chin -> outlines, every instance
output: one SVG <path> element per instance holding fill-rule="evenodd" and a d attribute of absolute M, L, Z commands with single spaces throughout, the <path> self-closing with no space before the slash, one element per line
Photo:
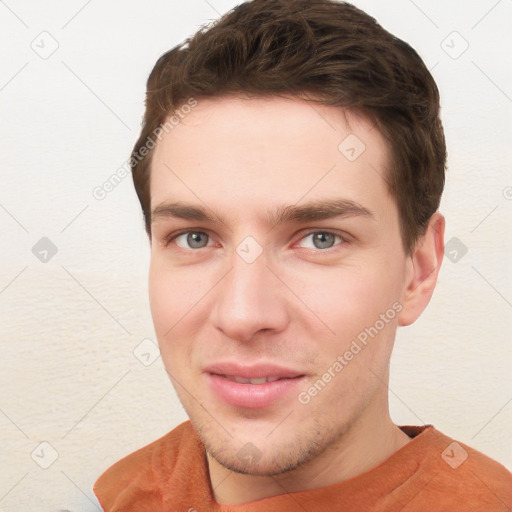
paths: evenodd
<path fill-rule="evenodd" d="M 280 452 L 276 453 L 273 446 L 268 447 L 265 454 L 255 450 L 255 456 L 251 458 L 245 454 L 241 455 L 247 446 L 247 444 L 239 450 L 230 453 L 224 450 L 221 454 L 207 448 L 208 453 L 212 457 L 221 465 L 227 469 L 240 474 L 255 476 L 273 476 L 278 475 L 292 471 L 298 468 L 315 456 L 314 452 L 310 454 L 297 452 L 293 453 L 282 447 Z"/>
<path fill-rule="evenodd" d="M 315 424 L 301 432 L 296 424 L 292 430 L 289 426 L 284 430 L 274 432 L 269 436 L 250 431 L 250 420 L 245 422 L 249 429 L 241 428 L 236 436 L 231 436 L 216 424 L 210 422 L 192 421 L 193 425 L 207 452 L 216 462 L 227 469 L 240 474 L 256 476 L 270 476 L 279 475 L 299 468 L 322 454 L 336 436 L 335 431 L 323 425 Z"/>

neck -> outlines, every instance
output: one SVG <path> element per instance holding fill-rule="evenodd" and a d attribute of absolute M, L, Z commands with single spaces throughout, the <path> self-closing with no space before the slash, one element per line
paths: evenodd
<path fill-rule="evenodd" d="M 259 476 L 236 473 L 225 468 L 207 453 L 207 457 L 213 494 L 217 503 L 228 504 L 243 504 L 286 493 L 310 490 L 332 485 L 357 476 L 379 465 L 408 443 L 411 439 L 391 421 L 386 403 L 386 412 L 375 416 L 376 421 L 370 421 L 364 413 L 341 437 L 319 456 L 298 468 L 280 475 Z"/>

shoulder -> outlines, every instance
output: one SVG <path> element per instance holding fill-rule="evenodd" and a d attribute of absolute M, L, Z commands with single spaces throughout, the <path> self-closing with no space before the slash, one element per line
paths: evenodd
<path fill-rule="evenodd" d="M 480 452 L 461 442 L 455 440 L 432 428 L 429 437 L 430 443 L 428 462 L 430 479 L 425 489 L 428 490 L 429 498 L 445 505 L 446 510 L 472 510 L 476 507 L 490 512 L 497 511 L 508 512 L 512 510 L 512 473 L 501 464 Z"/>
<path fill-rule="evenodd" d="M 97 480 L 94 485 L 93 490 L 105 511 L 110 510 L 136 489 L 138 494 L 144 493 L 144 503 L 161 501 L 161 489 L 160 480 L 167 478 L 172 474 L 180 455 L 187 451 L 187 445 L 191 444 L 194 434 L 190 421 L 183 423 L 165 435 L 121 459 L 106 470 Z"/>

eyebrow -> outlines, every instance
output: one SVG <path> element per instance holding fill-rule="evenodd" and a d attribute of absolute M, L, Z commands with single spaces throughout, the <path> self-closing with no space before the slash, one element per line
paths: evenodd
<path fill-rule="evenodd" d="M 266 222 L 272 227 L 288 222 L 306 223 L 311 221 L 322 220 L 338 217 L 353 217 L 360 216 L 374 218 L 373 213 L 367 208 L 352 200 L 336 198 L 336 199 L 317 200 L 306 203 L 300 206 L 292 205 L 277 207 L 266 214 Z M 166 202 L 155 207 L 151 213 L 151 222 L 161 218 L 178 218 L 195 221 L 227 224 L 226 220 L 220 216 L 215 214 L 208 208 L 186 204 L 179 202 Z"/>

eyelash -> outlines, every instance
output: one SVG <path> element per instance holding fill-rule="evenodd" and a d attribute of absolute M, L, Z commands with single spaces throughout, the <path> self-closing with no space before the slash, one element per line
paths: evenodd
<path fill-rule="evenodd" d="M 311 235 L 320 233 L 325 234 L 332 235 L 339 238 L 340 242 L 331 247 L 324 249 L 316 249 L 316 251 L 321 252 L 327 252 L 331 250 L 340 245 L 348 243 L 349 239 L 348 235 L 339 233 L 339 232 L 327 230 L 313 230 L 302 234 L 296 241 L 300 241 L 306 238 Z M 166 248 L 170 245 L 172 241 L 179 237 L 179 236 L 191 233 L 203 233 L 210 237 L 209 233 L 207 231 L 199 229 L 189 229 L 171 233 L 163 238 L 162 243 L 163 247 Z M 195 249 L 191 248 L 187 250 L 194 251 L 197 251 L 203 248 Z M 188 249 L 184 249 L 178 246 L 181 249 L 186 250 Z"/>

